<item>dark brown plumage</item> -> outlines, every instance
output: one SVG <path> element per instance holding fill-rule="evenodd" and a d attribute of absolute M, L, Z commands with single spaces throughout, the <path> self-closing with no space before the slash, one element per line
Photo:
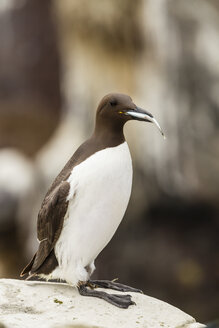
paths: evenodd
<path fill-rule="evenodd" d="M 37 251 L 30 262 L 22 271 L 20 275 L 23 276 L 28 273 L 32 274 L 30 275 L 43 273 L 48 274 L 54 270 L 58 263 L 53 250 L 62 230 L 63 222 L 68 206 L 67 198 L 70 186 L 67 180 L 73 168 L 77 165 L 96 152 L 108 147 L 114 147 L 124 142 L 123 126 L 130 118 L 127 116 L 118 114 L 120 110 L 135 108 L 136 107 L 129 96 L 121 94 L 109 94 L 103 98 L 97 108 L 96 123 L 93 135 L 79 147 L 56 178 L 47 193 L 44 199 L 38 215 L 37 230 L 38 239 L 40 243 Z"/>

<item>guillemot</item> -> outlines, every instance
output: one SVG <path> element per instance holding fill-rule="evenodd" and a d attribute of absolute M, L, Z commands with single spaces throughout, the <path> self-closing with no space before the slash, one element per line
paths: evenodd
<path fill-rule="evenodd" d="M 97 108 L 95 129 L 91 137 L 78 148 L 51 185 L 44 199 L 38 215 L 37 228 L 37 234 L 39 242 L 38 250 L 30 262 L 21 272 L 21 276 L 29 273 L 29 278 L 35 275 L 48 279 L 57 279 L 64 280 L 69 284 L 78 288 L 81 295 L 101 298 L 121 308 L 127 308 L 134 303 L 130 295 L 118 294 L 111 294 L 101 291 L 95 290 L 96 287 L 108 288 L 126 292 L 140 292 L 140 290 L 113 281 L 101 280 L 89 280 L 95 268 L 94 261 L 98 255 L 109 242 L 117 229 L 125 213 L 131 193 L 132 179 L 132 163 L 130 153 L 123 132 L 123 127 L 128 120 L 137 120 L 155 123 L 163 135 L 162 130 L 152 114 L 136 106 L 128 95 L 112 93 L 105 96 L 100 102 Z"/>

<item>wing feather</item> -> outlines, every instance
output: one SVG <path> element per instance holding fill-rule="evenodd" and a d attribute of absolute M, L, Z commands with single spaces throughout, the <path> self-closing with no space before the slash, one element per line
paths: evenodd
<path fill-rule="evenodd" d="M 23 270 L 22 275 L 30 271 L 30 264 L 31 264 L 31 273 L 36 272 L 44 262 L 50 254 L 54 247 L 60 235 L 62 228 L 65 215 L 67 210 L 68 204 L 67 197 L 70 189 L 70 185 L 67 181 L 63 181 L 60 185 L 55 188 L 49 195 L 45 197 L 38 215 L 37 230 L 37 234 L 39 242 L 40 242 L 39 247 L 31 263 L 27 265 L 27 267 Z"/>

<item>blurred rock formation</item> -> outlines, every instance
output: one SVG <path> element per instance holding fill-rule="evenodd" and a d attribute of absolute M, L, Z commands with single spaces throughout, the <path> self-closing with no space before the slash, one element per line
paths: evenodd
<path fill-rule="evenodd" d="M 37 171 L 32 162 L 18 151 L 14 149 L 2 149 L 0 152 L 0 231 L 0 276 L 7 276 L 8 272 L 15 277 L 18 276 L 16 272 L 20 266 L 19 261 L 23 262 L 25 258 L 26 249 L 30 257 L 33 250 L 33 234 L 36 238 L 35 225 L 35 217 L 33 222 L 33 217 L 37 215 L 35 205 L 39 199 L 39 184 Z"/>
<path fill-rule="evenodd" d="M 40 0 L 29 0 L 7 1 L 0 2 L 0 42 L 1 46 L 0 57 L 0 65 L 1 69 L 0 80 L 0 147 L 16 147 L 29 155 L 34 155 L 52 134 L 58 123 L 60 116 L 60 107 L 61 103 L 59 71 L 59 58 L 57 46 L 56 30 L 51 11 L 51 0 L 46 1 Z"/>

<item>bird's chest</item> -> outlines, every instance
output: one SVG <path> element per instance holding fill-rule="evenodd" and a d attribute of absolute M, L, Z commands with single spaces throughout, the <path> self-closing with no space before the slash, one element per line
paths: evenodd
<path fill-rule="evenodd" d="M 114 202 L 120 204 L 127 201 L 129 198 L 131 190 L 132 178 L 132 166 L 131 159 L 127 143 L 125 142 L 117 147 L 115 147 L 104 149 L 96 153 L 74 168 L 68 180 L 71 186 L 68 198 L 71 206 L 75 208 L 79 206 L 87 207 L 90 211 L 95 204 L 99 204 L 100 208 L 105 206 L 103 205 L 110 204 L 113 208 Z"/>
<path fill-rule="evenodd" d="M 127 143 L 126 142 L 118 146 L 102 150 L 95 154 L 79 165 L 75 167 L 68 180 L 71 186 L 68 198 L 69 202 L 68 211 L 64 222 L 63 233 L 68 236 L 69 244 L 71 244 L 71 248 L 78 248 L 77 245 L 84 245 L 80 247 L 80 254 L 87 254 L 81 257 L 89 259 L 95 258 L 112 237 L 123 217 L 130 197 L 132 181 L 132 166 L 131 159 Z"/>

